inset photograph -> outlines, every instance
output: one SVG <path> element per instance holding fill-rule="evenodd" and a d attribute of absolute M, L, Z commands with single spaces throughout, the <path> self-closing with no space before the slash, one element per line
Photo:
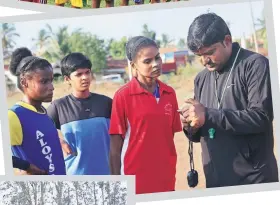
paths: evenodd
<path fill-rule="evenodd" d="M 166 3 L 170 2 L 189 1 L 187 0 L 18 0 L 18 1 L 35 3 L 44 4 L 54 5 L 56 6 L 73 8 L 80 9 L 81 9 L 104 8 L 109 7 L 130 6 L 135 5 L 147 4 Z"/>
<path fill-rule="evenodd" d="M 9 204 L 18 205 L 102 205 L 106 204 L 111 205 L 115 204 L 118 205 L 128 205 L 127 200 L 128 193 L 127 190 L 127 183 L 119 181 L 114 182 L 106 181 L 0 181 L 0 205 L 5 205 Z"/>

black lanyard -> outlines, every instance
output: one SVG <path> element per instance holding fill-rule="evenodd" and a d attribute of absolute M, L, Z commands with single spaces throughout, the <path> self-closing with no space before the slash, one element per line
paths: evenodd
<path fill-rule="evenodd" d="M 233 68 L 235 67 L 236 61 L 239 55 L 241 48 L 242 47 L 240 47 L 236 56 L 234 60 L 234 62 L 231 68 L 225 84 L 220 100 L 218 96 L 217 85 L 218 76 L 215 77 L 215 93 L 218 104 L 218 109 L 220 109 L 221 105 L 225 92 L 225 90 L 226 90 L 229 79 L 232 73 Z"/>
<path fill-rule="evenodd" d="M 188 152 L 190 159 L 190 169 L 192 169 L 188 172 L 187 176 L 188 186 L 193 188 L 197 186 L 198 182 L 198 172 L 195 170 L 193 156 L 193 142 L 190 140 L 189 141 L 189 147 Z M 189 127 L 188 130 L 188 134 L 190 139 L 193 137 L 192 136 L 192 127 Z"/>

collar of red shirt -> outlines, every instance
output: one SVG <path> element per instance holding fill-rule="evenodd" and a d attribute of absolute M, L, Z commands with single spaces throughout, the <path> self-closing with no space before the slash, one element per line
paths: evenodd
<path fill-rule="evenodd" d="M 147 93 L 149 92 L 142 87 L 141 86 L 138 81 L 135 77 L 133 77 L 130 83 L 130 94 L 133 95 L 145 93 Z M 163 92 L 171 93 L 173 92 L 171 88 L 157 79 L 158 80 L 156 80 L 159 86 L 160 91 L 160 95 L 162 95 Z"/>

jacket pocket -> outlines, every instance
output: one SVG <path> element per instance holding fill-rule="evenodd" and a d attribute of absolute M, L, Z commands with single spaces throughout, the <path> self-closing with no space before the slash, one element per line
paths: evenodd
<path fill-rule="evenodd" d="M 252 168 L 256 170 L 261 168 L 262 166 L 260 162 L 261 161 L 260 157 L 260 153 L 259 149 L 257 145 L 258 145 L 257 140 L 256 138 L 254 142 L 254 140 L 248 140 L 246 144 L 246 150 L 245 155 L 244 155 L 246 160 L 252 167 Z"/>

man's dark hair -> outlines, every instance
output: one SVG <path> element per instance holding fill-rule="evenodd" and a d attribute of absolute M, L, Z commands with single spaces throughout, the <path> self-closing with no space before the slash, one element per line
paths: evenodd
<path fill-rule="evenodd" d="M 21 76 L 34 71 L 38 69 L 43 70 L 48 67 L 52 67 L 50 63 L 46 60 L 32 55 L 31 51 L 27 48 L 26 47 L 22 47 L 17 49 L 12 53 L 11 60 L 9 67 L 11 74 L 17 77 L 17 86 L 22 92 L 23 90 L 21 86 L 20 81 Z"/>
<path fill-rule="evenodd" d="M 203 14 L 195 18 L 190 27 L 188 32 L 187 43 L 189 48 L 192 52 L 196 52 L 197 51 L 201 48 L 203 47 L 207 47 L 219 42 L 223 41 L 226 35 L 231 35 L 231 33 L 225 21 L 219 16 L 214 13 L 206 13 L 208 14 Z"/>
<path fill-rule="evenodd" d="M 92 64 L 88 57 L 82 54 L 82 53 L 75 52 L 69 54 L 62 59 L 60 63 L 61 71 L 63 76 L 67 76 L 68 77 L 79 68 L 87 68 L 91 70 L 92 66 Z"/>

